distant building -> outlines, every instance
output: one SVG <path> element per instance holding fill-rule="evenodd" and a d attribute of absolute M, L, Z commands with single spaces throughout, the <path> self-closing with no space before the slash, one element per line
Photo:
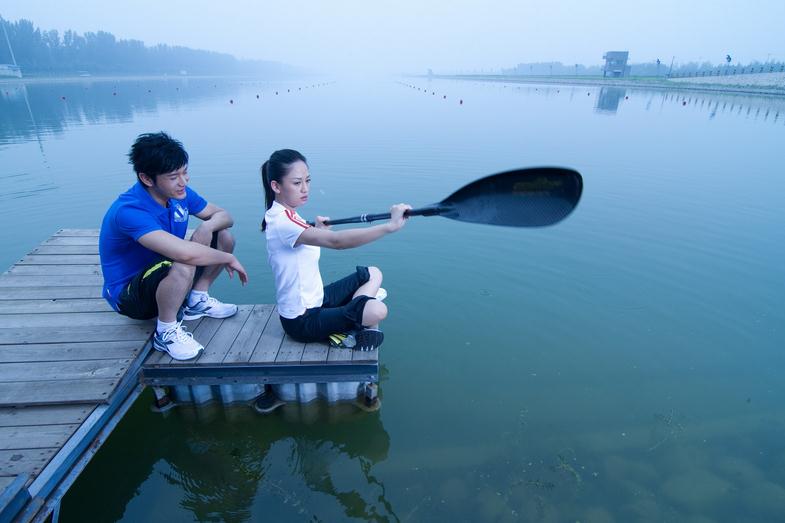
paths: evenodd
<path fill-rule="evenodd" d="M 606 62 L 603 68 L 603 77 L 624 77 L 629 76 L 630 68 L 627 64 L 629 52 L 627 51 L 608 51 L 603 56 Z"/>

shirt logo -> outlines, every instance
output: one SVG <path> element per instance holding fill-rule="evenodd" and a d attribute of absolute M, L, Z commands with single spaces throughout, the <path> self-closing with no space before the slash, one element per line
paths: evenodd
<path fill-rule="evenodd" d="M 189 212 L 187 208 L 181 206 L 179 203 L 175 202 L 173 210 L 174 222 L 187 222 L 189 218 Z"/>

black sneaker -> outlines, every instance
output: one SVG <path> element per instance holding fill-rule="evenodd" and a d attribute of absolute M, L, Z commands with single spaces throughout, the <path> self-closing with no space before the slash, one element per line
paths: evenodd
<path fill-rule="evenodd" d="M 364 329 L 355 334 L 356 344 L 354 347 L 355 350 L 364 351 L 370 351 L 378 349 L 384 339 L 383 333 L 377 329 Z"/>

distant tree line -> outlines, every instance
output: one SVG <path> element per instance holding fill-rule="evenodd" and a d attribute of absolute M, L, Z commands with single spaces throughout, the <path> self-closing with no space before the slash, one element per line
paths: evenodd
<path fill-rule="evenodd" d="M 113 34 L 103 31 L 87 32 L 82 35 L 68 29 L 61 36 L 57 30 L 40 30 L 31 21 L 23 19 L 13 22 L 0 18 L 0 22 L 5 26 L 14 56 L 24 75 L 49 75 L 83 73 L 94 74 L 190 74 L 221 75 L 248 74 L 278 77 L 294 75 L 299 72 L 293 67 L 278 62 L 254 60 L 239 60 L 232 55 L 177 46 L 159 45 L 149 47 L 139 40 L 118 40 Z M 0 63 L 12 64 L 12 57 L 4 38 L 0 34 Z"/>
<path fill-rule="evenodd" d="M 563 64 L 562 62 L 540 62 L 536 63 L 521 63 L 512 68 L 502 70 L 502 74 L 515 75 L 535 75 L 539 76 L 556 75 L 585 76 L 602 76 L 604 65 Z M 746 64 L 738 64 L 728 65 L 724 63 L 718 65 L 704 60 L 704 62 L 691 62 L 679 64 L 674 64 L 671 74 L 681 76 L 712 71 L 726 68 L 749 71 L 753 70 L 766 72 L 770 70 L 779 71 L 783 63 L 773 61 L 765 62 L 753 61 Z M 641 63 L 630 63 L 630 76 L 666 76 L 670 70 L 670 64 L 661 63 L 657 65 L 656 61 Z"/>

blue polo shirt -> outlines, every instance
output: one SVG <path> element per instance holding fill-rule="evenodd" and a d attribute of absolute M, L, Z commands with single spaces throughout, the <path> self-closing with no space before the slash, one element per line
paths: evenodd
<path fill-rule="evenodd" d="M 183 200 L 170 199 L 166 208 L 162 206 L 151 197 L 138 180 L 129 190 L 119 196 L 106 213 L 101 226 L 99 241 L 99 251 L 104 281 L 103 296 L 116 311 L 118 309 L 117 301 L 123 288 L 137 273 L 164 257 L 137 242 L 140 237 L 152 231 L 163 230 L 183 239 L 186 233 L 190 214 L 197 214 L 205 208 L 208 203 L 197 193 L 186 186 L 186 196 Z"/>

